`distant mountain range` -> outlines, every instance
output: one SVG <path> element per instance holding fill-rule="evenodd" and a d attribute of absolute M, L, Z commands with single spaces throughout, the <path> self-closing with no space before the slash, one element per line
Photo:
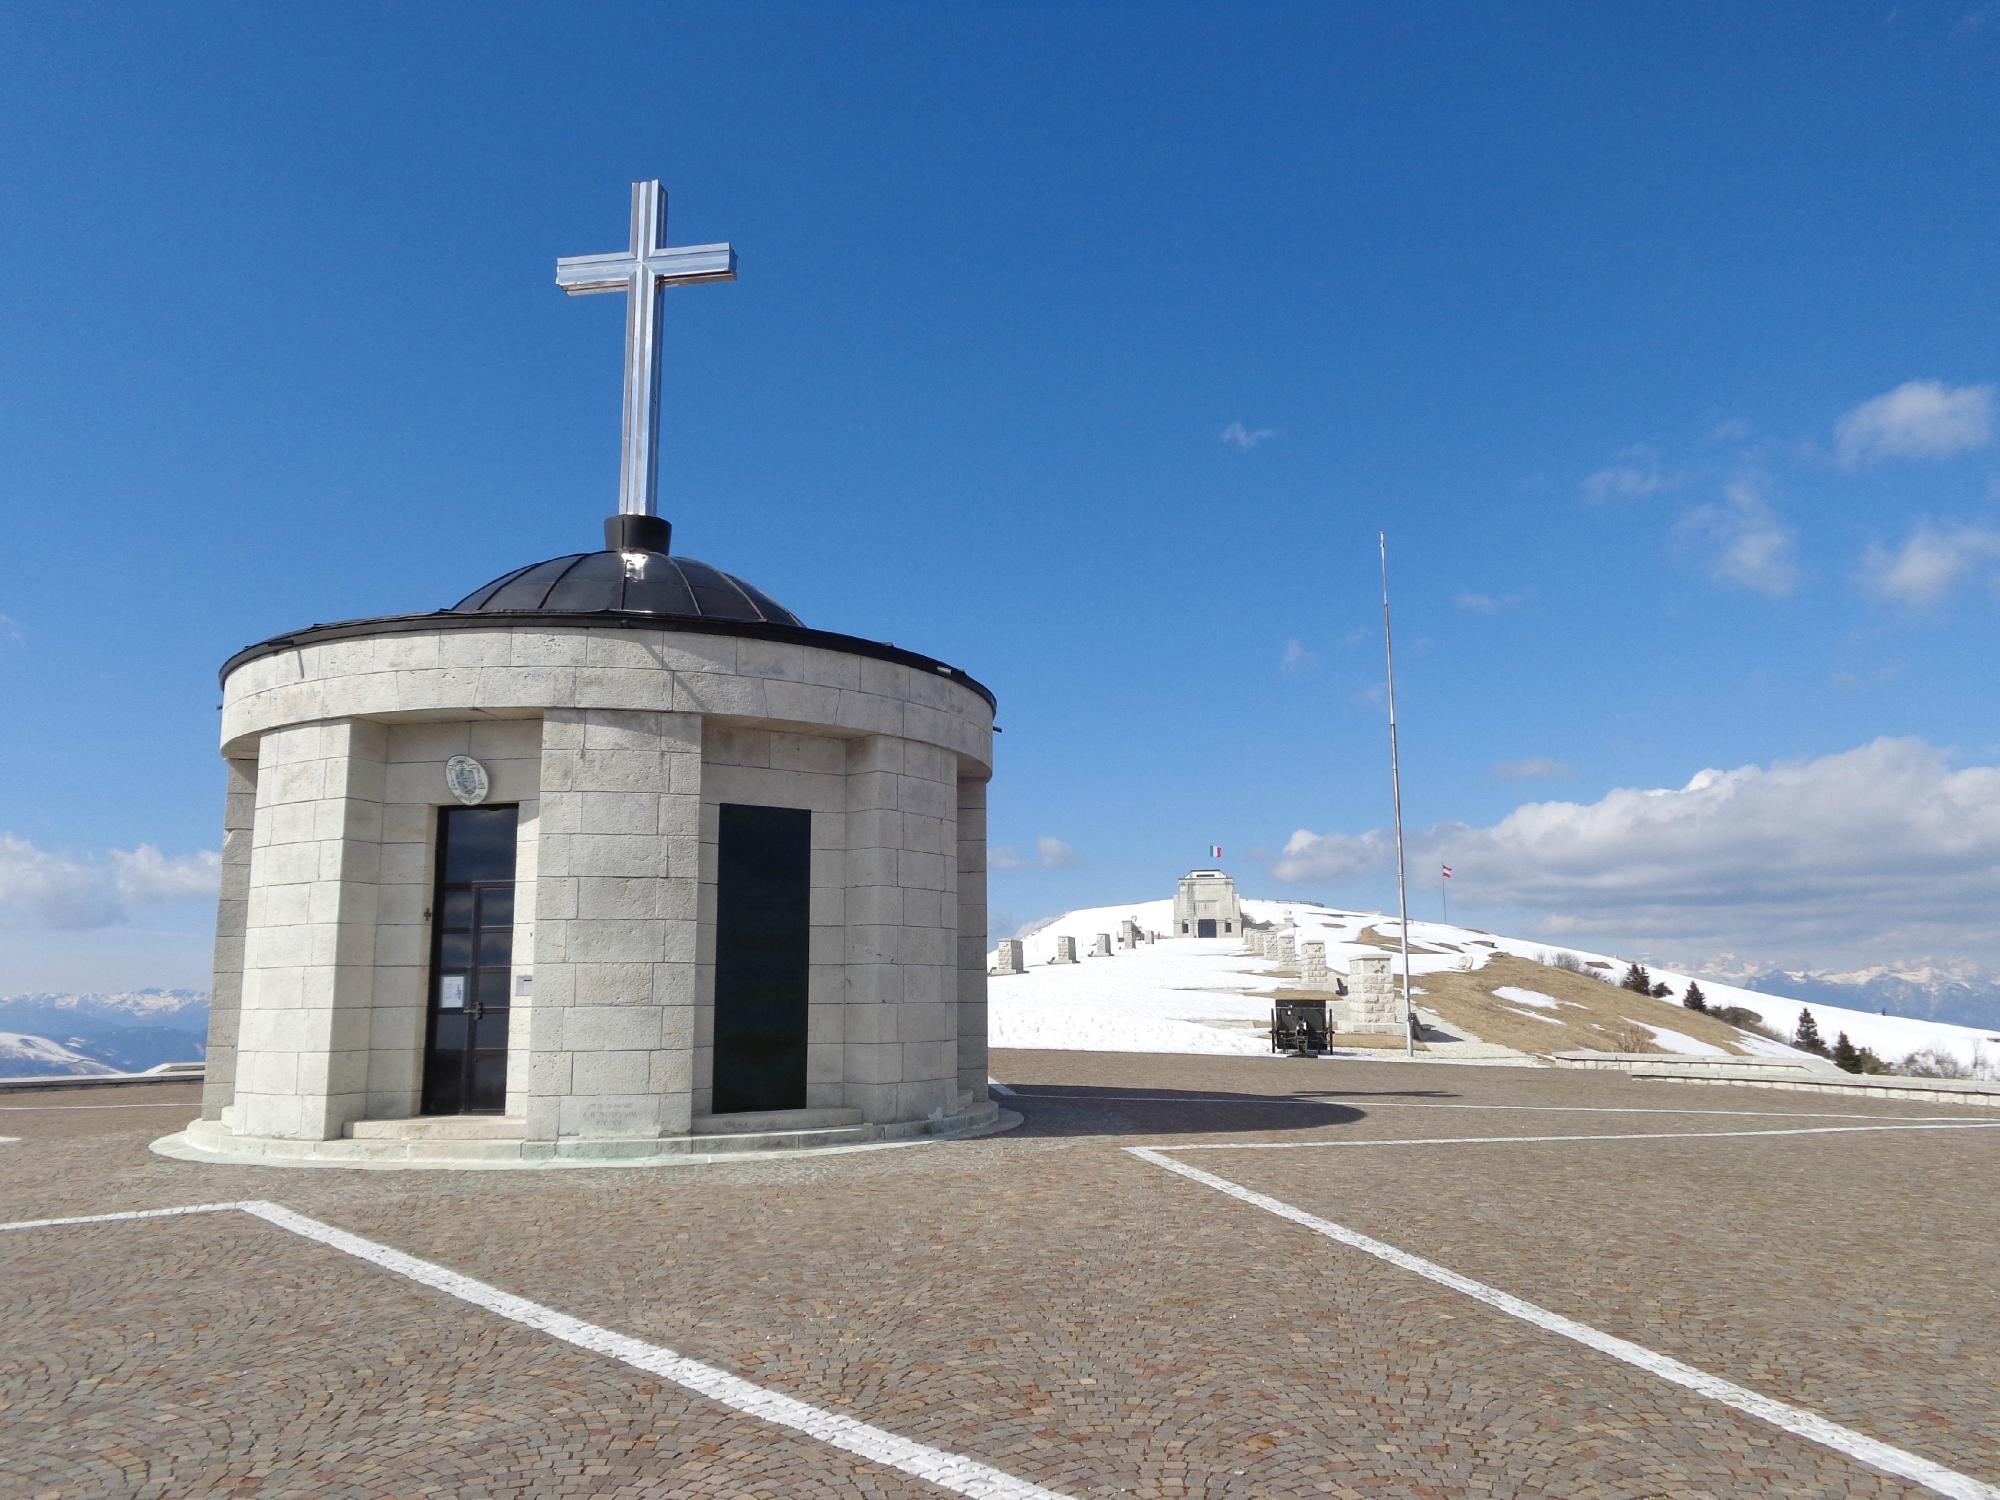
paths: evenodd
<path fill-rule="evenodd" d="M 1848 971 L 1772 969 L 1727 961 L 1691 966 L 1696 972 L 1713 975 L 1745 989 L 1817 1003 L 1991 1030 L 2000 1035 L 2000 975 L 1965 960 L 1927 960 L 1884 964 Z"/>
<path fill-rule="evenodd" d="M 146 989 L 116 994 L 29 993 L 0 998 L 0 1076 L 75 1076 L 92 1073 L 142 1071 L 162 1063 L 204 1059 L 210 998 L 204 991 Z"/>

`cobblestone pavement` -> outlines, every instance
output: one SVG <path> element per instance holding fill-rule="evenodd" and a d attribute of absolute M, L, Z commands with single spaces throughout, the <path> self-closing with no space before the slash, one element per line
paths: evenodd
<path fill-rule="evenodd" d="M 411 1173 L 200 1166 L 153 1158 L 144 1147 L 193 1112 L 189 1087 L 1 1096 L 0 1221 L 264 1198 L 624 1334 L 657 1342 L 780 1392 L 1074 1496 L 1907 1496 L 1920 1490 L 1131 1157 L 1122 1146 L 1820 1128 L 1912 1117 L 1994 1120 L 1991 1112 L 1638 1082 L 1613 1074 L 1252 1059 L 1017 1053 L 995 1057 L 1027 1125 L 984 1141 L 700 1169 Z M 0 1495 L 904 1495 L 939 1491 L 250 1219 L 233 1214 L 0 1234 Z M 1991 1483 L 2000 1480 L 1994 1409 L 2000 1130 L 1187 1153 L 1186 1161 Z"/>

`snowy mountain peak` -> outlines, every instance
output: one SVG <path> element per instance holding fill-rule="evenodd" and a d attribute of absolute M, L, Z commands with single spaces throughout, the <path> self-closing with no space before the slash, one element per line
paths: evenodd
<path fill-rule="evenodd" d="M 33 992 L 0 996 L 0 1006 L 22 1004 L 75 1012 L 79 1015 L 153 1022 L 168 1022 L 177 1017 L 206 1011 L 210 998 L 207 990 L 144 988 L 137 990 L 111 993 Z"/>

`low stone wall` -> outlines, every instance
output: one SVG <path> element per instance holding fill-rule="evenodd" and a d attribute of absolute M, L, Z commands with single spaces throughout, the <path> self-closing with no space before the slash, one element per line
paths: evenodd
<path fill-rule="evenodd" d="M 1811 1073 L 1830 1073 L 1840 1077 L 1849 1077 L 1824 1059 L 1805 1057 L 1794 1058 L 1610 1052 L 1574 1050 L 1549 1054 L 1549 1060 L 1557 1066 L 1625 1071 L 1641 1068 L 1670 1070 L 1678 1076 L 1718 1071 L 1739 1072 L 1747 1070 L 1764 1074 Z"/>
<path fill-rule="evenodd" d="M 1755 1059 L 1571 1052 L 1551 1055 L 1550 1060 L 1559 1066 L 1620 1070 L 1635 1078 L 1770 1089 L 1817 1092 L 1823 1094 L 2000 1109 L 2000 1082 L 1849 1074 L 1820 1059 Z"/>
<path fill-rule="evenodd" d="M 1831 1075 L 1804 1071 L 1787 1073 L 1744 1070 L 1734 1075 L 1720 1070 L 1703 1072 L 1669 1069 L 1634 1069 L 1633 1077 L 1651 1079 L 1674 1079 L 1687 1082 L 1810 1091 L 1828 1094 L 1993 1108 L 2000 1109 L 2000 1083 L 1965 1080 L 1907 1078 L 1882 1075 L 1857 1075 L 1835 1070 Z"/>
<path fill-rule="evenodd" d="M 205 1070 L 198 1064 L 170 1064 L 170 1068 L 142 1073 L 120 1074 L 29 1076 L 0 1078 L 0 1092 L 48 1089 L 96 1088 L 184 1082 L 203 1083 Z"/>

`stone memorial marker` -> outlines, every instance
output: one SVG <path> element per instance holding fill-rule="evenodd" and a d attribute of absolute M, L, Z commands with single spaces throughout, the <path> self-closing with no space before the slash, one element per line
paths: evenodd
<path fill-rule="evenodd" d="M 1303 946 L 1300 964 L 1300 983 L 1302 988 L 1310 990 L 1329 990 L 1331 986 L 1330 972 L 1326 956 L 1326 946 L 1323 940 L 1307 941 Z"/>
<path fill-rule="evenodd" d="M 1350 962 L 1347 1031 L 1365 1034 L 1402 1034 L 1405 1030 L 1400 993 L 1392 967 L 1391 955 L 1383 954 L 1359 955 Z"/>
<path fill-rule="evenodd" d="M 1101 933 L 1096 934 L 1090 956 L 1112 956 L 1112 945 L 1110 933 Z"/>
<path fill-rule="evenodd" d="M 995 973 L 999 975 L 1014 975 L 1024 972 L 1023 944 L 1020 940 L 1008 939 L 999 941 L 997 948 Z"/>
<path fill-rule="evenodd" d="M 1053 964 L 1074 964 L 1078 962 L 1077 941 L 1073 935 L 1057 935 L 1055 953 L 1052 960 Z"/>

